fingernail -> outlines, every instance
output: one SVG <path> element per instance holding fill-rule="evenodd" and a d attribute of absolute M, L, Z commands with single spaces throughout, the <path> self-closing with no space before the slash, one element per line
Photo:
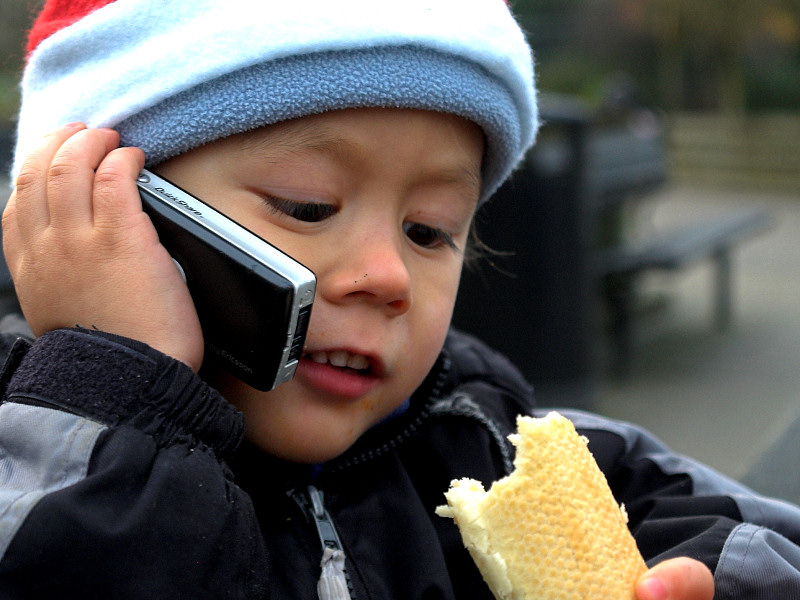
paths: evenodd
<path fill-rule="evenodd" d="M 69 123 L 64 126 L 66 128 L 76 129 L 80 128 L 84 126 L 83 122 L 77 121 L 75 122 Z"/>
<path fill-rule="evenodd" d="M 668 596 L 668 591 L 664 583 L 659 579 L 655 577 L 651 577 L 644 580 L 642 584 L 649 594 L 652 600 L 667 600 Z"/>

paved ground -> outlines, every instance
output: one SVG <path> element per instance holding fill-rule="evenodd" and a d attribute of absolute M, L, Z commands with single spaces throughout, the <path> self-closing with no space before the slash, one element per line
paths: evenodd
<path fill-rule="evenodd" d="M 646 283 L 653 296 L 666 295 L 670 300 L 667 310 L 645 317 L 636 346 L 637 354 L 632 374 L 621 382 L 609 378 L 601 383 L 594 410 L 644 425 L 679 452 L 689 454 L 734 477 L 757 481 L 748 473 L 774 442 L 796 425 L 792 422 L 800 416 L 800 195 L 759 194 L 675 186 L 664 191 L 642 211 L 642 229 L 719 214 L 742 205 L 760 204 L 774 216 L 775 228 L 743 244 L 735 254 L 734 321 L 730 330 L 720 333 L 713 329 L 711 264 L 703 263 L 675 275 L 653 277 Z M 795 468 L 782 476 L 800 480 L 800 455 L 788 457 L 784 468 Z"/>
<path fill-rule="evenodd" d="M 594 404 L 595 411 L 642 424 L 678 451 L 696 457 L 729 475 L 750 480 L 769 488 L 780 478 L 800 489 L 800 426 L 793 421 L 800 416 L 800 195 L 755 194 L 748 192 L 673 186 L 643 204 L 639 214 L 642 231 L 696 218 L 722 214 L 737 207 L 756 203 L 766 208 L 775 218 L 775 228 L 743 244 L 735 254 L 735 316 L 732 328 L 720 334 L 712 326 L 712 270 L 706 262 L 676 274 L 649 277 L 646 284 L 649 295 L 669 299 L 667 309 L 643 317 L 636 345 L 636 356 L 631 375 L 621 381 L 608 378 L 600 382 Z M 767 451 L 783 460 L 770 470 L 757 469 L 766 481 L 758 481 L 749 473 Z M 769 447 L 783 436 L 788 437 L 777 450 Z M 7 198 L 6 186 L 0 180 L 0 195 Z M 766 489 L 778 495 L 782 489 Z"/>

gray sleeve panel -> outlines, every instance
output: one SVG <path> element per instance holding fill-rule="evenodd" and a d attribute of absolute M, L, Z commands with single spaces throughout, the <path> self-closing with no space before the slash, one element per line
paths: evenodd
<path fill-rule="evenodd" d="M 762 496 L 749 488 L 703 464 L 673 452 L 662 442 L 640 427 L 625 422 L 615 421 L 580 411 L 565 410 L 561 413 L 574 422 L 576 429 L 609 431 L 619 436 L 625 441 L 626 453 L 631 460 L 646 459 L 652 461 L 667 475 L 686 474 L 693 483 L 693 494 L 699 496 L 729 496 L 737 504 L 743 520 L 781 531 L 793 539 L 800 539 L 800 508 L 787 502 Z"/>
<path fill-rule="evenodd" d="M 734 529 L 726 542 L 715 572 L 715 600 L 773 600 L 777 598 L 800 598 L 800 548 L 782 536 L 770 530 L 745 522 Z"/>
<path fill-rule="evenodd" d="M 39 500 L 47 494 L 63 489 L 85 478 L 92 453 L 99 435 L 107 428 L 103 425 L 73 414 L 53 409 L 8 402 L 0 405 L 0 561 L 19 528 Z"/>

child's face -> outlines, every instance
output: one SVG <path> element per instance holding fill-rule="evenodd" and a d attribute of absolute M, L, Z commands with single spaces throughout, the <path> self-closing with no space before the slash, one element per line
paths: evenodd
<path fill-rule="evenodd" d="M 156 170 L 299 260 L 317 274 L 317 292 L 304 353 L 294 379 L 270 392 L 259 392 L 223 372 L 212 374 L 216 387 L 245 414 L 249 438 L 271 454 L 296 462 L 322 462 L 341 454 L 365 431 L 399 407 L 426 376 L 441 349 L 453 310 L 471 220 L 479 197 L 483 138 L 478 126 L 455 116 L 422 111 L 391 109 L 355 109 L 308 117 L 220 140 L 165 162 Z"/>

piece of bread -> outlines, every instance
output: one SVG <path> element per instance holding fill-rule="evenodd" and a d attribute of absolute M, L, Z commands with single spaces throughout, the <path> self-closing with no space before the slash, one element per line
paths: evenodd
<path fill-rule="evenodd" d="M 634 598 L 634 583 L 646 567 L 627 525 L 627 515 L 614 499 L 605 478 L 588 449 L 586 438 L 579 436 L 571 422 L 553 411 L 544 418 L 517 417 L 517 433 L 508 438 L 516 447 L 515 469 L 510 475 L 493 483 L 489 491 L 485 491 L 481 483 L 470 479 L 454 480 L 445 495 L 448 505 L 439 507 L 436 514 L 455 519 L 466 546 L 496 598 L 503 600 L 630 600 Z"/>

